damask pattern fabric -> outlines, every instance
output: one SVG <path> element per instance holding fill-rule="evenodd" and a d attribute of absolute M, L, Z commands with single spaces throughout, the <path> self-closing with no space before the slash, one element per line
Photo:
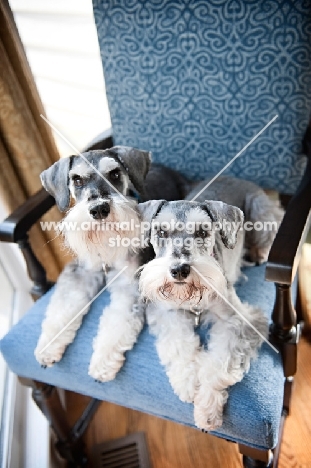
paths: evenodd
<path fill-rule="evenodd" d="M 288 194 L 295 190 L 305 167 L 305 160 L 301 153 L 301 143 L 310 115 L 311 105 L 311 3 L 307 0 L 263 0 L 210 0 L 153 0 L 139 1 L 93 0 L 94 14 L 98 32 L 115 143 L 151 150 L 155 161 L 180 169 L 184 174 L 194 179 L 203 179 L 206 174 L 219 171 L 277 114 L 277 119 L 230 167 L 226 173 L 254 181 L 267 188 L 275 188 Z"/>

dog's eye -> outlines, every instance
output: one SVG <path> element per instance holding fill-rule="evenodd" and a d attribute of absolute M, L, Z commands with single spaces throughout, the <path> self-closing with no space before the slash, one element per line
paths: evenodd
<path fill-rule="evenodd" d="M 72 179 L 75 187 L 82 187 L 84 182 L 83 183 L 83 179 L 80 176 L 76 175 L 75 177 L 74 175 Z"/>
<path fill-rule="evenodd" d="M 160 229 L 157 233 L 157 236 L 160 238 L 167 238 L 168 236 L 168 232 L 164 230 Z"/>
<path fill-rule="evenodd" d="M 118 169 L 116 169 L 109 172 L 109 178 L 113 181 L 119 180 L 120 178 L 120 170 Z"/>
<path fill-rule="evenodd" d="M 204 238 L 208 237 L 209 234 L 208 231 L 203 229 L 204 228 L 199 228 L 196 232 L 195 234 L 197 238 L 198 237 Z"/>

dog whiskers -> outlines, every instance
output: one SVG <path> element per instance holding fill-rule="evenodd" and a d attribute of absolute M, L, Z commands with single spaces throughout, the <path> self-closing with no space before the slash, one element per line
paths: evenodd
<path fill-rule="evenodd" d="M 165 280 L 164 284 L 161 286 L 160 286 L 158 290 L 160 295 L 165 299 L 169 299 L 170 296 L 174 286 L 173 286 L 172 282 Z"/>
<path fill-rule="evenodd" d="M 94 230 L 91 230 L 87 232 L 87 240 L 88 240 L 90 244 L 99 245 L 101 246 L 102 244 L 100 236 L 97 230 L 93 231 Z M 87 244 L 87 249 L 90 250 L 89 244 Z"/>
<path fill-rule="evenodd" d="M 159 287 L 158 290 L 159 295 L 165 300 L 172 299 L 181 301 L 180 304 L 181 305 L 186 302 L 196 300 L 196 304 L 199 304 L 202 299 L 204 291 L 208 289 L 207 287 L 199 283 L 195 283 L 194 281 L 185 284 L 181 286 L 177 285 L 171 281 L 165 280 L 164 284 Z"/>

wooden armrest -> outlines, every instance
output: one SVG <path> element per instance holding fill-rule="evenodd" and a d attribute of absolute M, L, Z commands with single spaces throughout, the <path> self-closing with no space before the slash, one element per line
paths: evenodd
<path fill-rule="evenodd" d="M 24 239 L 28 231 L 36 221 L 42 217 L 55 203 L 54 198 L 43 188 L 36 193 L 14 211 L 10 216 L 0 223 L 0 241 L 9 242 L 17 242 Z"/>
<path fill-rule="evenodd" d="M 270 339 L 280 350 L 282 356 L 284 375 L 286 377 L 291 377 L 296 373 L 297 363 L 297 344 L 300 333 L 300 329 L 297 320 L 296 312 L 293 306 L 291 296 L 291 285 L 295 277 L 301 254 L 301 249 L 309 228 L 310 223 L 311 203 L 311 125 L 309 125 L 306 132 L 303 143 L 303 148 L 308 157 L 308 162 L 305 172 L 298 189 L 288 205 L 285 215 L 270 251 L 266 271 L 266 280 L 275 282 L 276 290 L 276 297 L 274 307 L 272 313 L 272 324 L 270 328 Z"/>
<path fill-rule="evenodd" d="M 291 200 L 286 211 L 284 218 L 271 248 L 266 269 L 266 280 L 277 283 L 290 285 L 293 281 L 296 273 L 301 253 L 301 248 L 307 234 L 310 223 L 311 197 L 311 158 L 309 158 L 305 172 L 300 184 L 294 196 Z"/>

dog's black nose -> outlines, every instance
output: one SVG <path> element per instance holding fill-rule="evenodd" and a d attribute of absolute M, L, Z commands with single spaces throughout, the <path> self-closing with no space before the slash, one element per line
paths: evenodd
<path fill-rule="evenodd" d="M 103 219 L 107 217 L 110 211 L 110 207 L 109 203 L 103 203 L 101 204 L 95 205 L 91 207 L 89 211 L 91 216 L 95 219 L 97 220 L 99 219 Z"/>
<path fill-rule="evenodd" d="M 176 265 L 170 268 L 170 272 L 171 276 L 175 279 L 180 280 L 184 279 L 188 277 L 190 273 L 190 265 L 183 263 L 185 264 Z"/>

